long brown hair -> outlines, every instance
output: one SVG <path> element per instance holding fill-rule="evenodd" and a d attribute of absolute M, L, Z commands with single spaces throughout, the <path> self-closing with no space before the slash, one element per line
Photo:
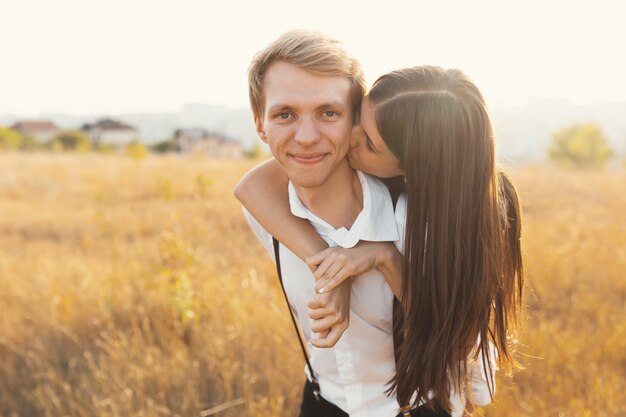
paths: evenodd
<path fill-rule="evenodd" d="M 491 342 L 497 351 L 499 365 L 507 369 L 512 365 L 511 336 L 522 310 L 523 269 L 520 245 L 521 225 L 519 201 L 511 179 L 496 166 L 493 130 L 482 95 L 465 74 L 458 70 L 424 66 L 393 71 L 377 80 L 368 96 L 374 106 L 379 130 L 387 145 L 398 158 L 406 177 L 407 209 L 402 291 L 403 321 L 403 341 L 399 351 L 396 374 L 391 383 L 390 392 L 395 392 L 401 405 L 409 404 L 413 395 L 417 393 L 414 404 L 424 402 L 430 407 L 451 411 L 450 392 L 463 389 L 468 383 L 468 363 L 482 356 L 491 395 L 494 387 L 489 346 Z"/>

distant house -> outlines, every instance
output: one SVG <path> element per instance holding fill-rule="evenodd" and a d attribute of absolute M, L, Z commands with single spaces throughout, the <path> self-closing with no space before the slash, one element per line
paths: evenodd
<path fill-rule="evenodd" d="M 26 120 L 24 121 L 18 121 L 12 126 L 10 128 L 19 132 L 23 135 L 32 137 L 41 142 L 47 142 L 55 135 L 61 131 L 53 122 L 49 121 Z"/>
<path fill-rule="evenodd" d="M 134 128 L 121 122 L 111 119 L 104 119 L 92 124 L 84 124 L 81 129 L 89 135 L 93 141 L 105 145 L 110 145 L 118 147 L 125 145 L 137 139 L 137 130 Z"/>
<path fill-rule="evenodd" d="M 184 153 L 193 152 L 202 152 L 213 158 L 223 158 L 238 159 L 243 156 L 243 151 L 240 143 L 217 134 L 213 134 L 204 129 L 198 128 L 189 128 L 185 129 L 179 129 L 174 132 L 174 140 L 179 151 Z"/>

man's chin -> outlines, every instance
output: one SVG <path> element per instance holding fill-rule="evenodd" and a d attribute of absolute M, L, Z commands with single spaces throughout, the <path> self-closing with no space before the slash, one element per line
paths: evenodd
<path fill-rule="evenodd" d="M 321 163 L 308 166 L 291 163 L 284 164 L 283 168 L 292 183 L 296 186 L 304 188 L 317 188 L 325 185 L 327 181 L 341 169 L 342 163 L 346 163 L 344 159 L 332 163 L 330 159 L 327 158 Z"/>
<path fill-rule="evenodd" d="M 320 187 L 324 185 L 325 181 L 321 179 L 317 178 L 302 178 L 298 176 L 290 177 L 290 179 L 294 186 L 307 189 Z"/>
<path fill-rule="evenodd" d="M 328 177 L 328 173 L 318 167 L 312 167 L 302 166 L 295 164 L 290 164 L 285 171 L 291 182 L 298 187 L 310 188 L 322 186 Z"/>

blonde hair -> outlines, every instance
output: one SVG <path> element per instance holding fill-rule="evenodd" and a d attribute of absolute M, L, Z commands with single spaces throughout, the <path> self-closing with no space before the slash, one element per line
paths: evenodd
<path fill-rule="evenodd" d="M 351 80 L 351 103 L 354 116 L 358 115 L 362 99 L 366 91 L 366 85 L 364 75 L 359 62 L 346 51 L 340 41 L 321 33 L 303 30 L 293 30 L 283 34 L 275 41 L 255 55 L 250 65 L 248 74 L 250 103 L 255 117 L 262 117 L 264 113 L 264 99 L 263 80 L 266 72 L 273 62 L 283 61 L 314 73 L 333 76 L 343 76 Z"/>

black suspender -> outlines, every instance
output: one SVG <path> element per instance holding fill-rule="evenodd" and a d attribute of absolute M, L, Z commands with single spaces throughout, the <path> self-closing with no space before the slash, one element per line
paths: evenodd
<path fill-rule="evenodd" d="M 277 271 L 282 290 L 289 309 L 290 314 L 295 331 L 298 337 L 298 340 L 307 366 L 312 379 L 313 391 L 316 400 L 319 401 L 320 397 L 320 390 L 318 381 L 309 360 L 308 354 L 303 342 L 299 329 L 286 293 L 282 277 L 280 259 L 279 243 L 277 239 L 273 237 L 273 244 Z"/>

